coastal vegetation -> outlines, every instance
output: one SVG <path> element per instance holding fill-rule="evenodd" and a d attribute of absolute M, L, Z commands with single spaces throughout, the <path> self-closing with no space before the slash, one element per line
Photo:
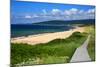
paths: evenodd
<path fill-rule="evenodd" d="M 61 63 L 66 63 L 70 62 L 70 60 L 74 53 L 76 49 L 77 48 L 82 45 L 82 43 L 86 40 L 87 36 L 87 33 L 74 32 L 70 37 L 63 39 L 56 39 L 51 41 L 47 43 L 42 43 L 34 45 L 19 43 L 11 43 L 11 53 L 12 51 L 11 56 L 11 64 L 14 65 L 31 65 L 42 64 L 46 64 Z"/>
<path fill-rule="evenodd" d="M 87 29 L 88 31 L 87 32 L 91 35 L 88 46 L 88 52 L 92 61 L 95 61 L 95 26 L 91 25 L 93 26 L 88 26 Z"/>
<path fill-rule="evenodd" d="M 69 63 L 87 61 L 94 61 L 95 59 L 95 18 L 95 6 L 91 5 L 87 5 L 67 4 L 46 3 L 34 2 L 25 2 L 13 0 L 11 0 L 11 16 L 10 20 L 11 24 L 10 26 L 11 32 L 11 57 L 10 55 L 11 64 L 10 62 L 11 67 L 20 67 L 36 65 L 49 64 L 54 64 Z M 73 62 L 73 58 L 74 56 L 75 60 Z M 79 49 L 78 51 L 76 50 Z M 5 61 L 5 58 L 4 59 Z"/>

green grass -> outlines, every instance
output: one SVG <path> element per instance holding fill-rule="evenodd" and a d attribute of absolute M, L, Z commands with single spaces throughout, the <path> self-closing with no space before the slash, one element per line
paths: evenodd
<path fill-rule="evenodd" d="M 69 38 L 61 39 L 56 39 L 44 44 L 40 44 L 34 45 L 33 46 L 28 44 L 21 44 L 21 43 L 19 44 L 15 43 L 11 43 L 11 53 L 12 51 L 11 56 L 11 64 L 14 65 L 18 64 L 21 65 L 29 65 L 33 64 L 31 65 L 42 64 L 47 64 L 62 63 L 68 63 L 73 55 L 77 47 L 78 47 L 86 40 L 87 36 L 87 34 L 85 33 L 76 32 L 72 34 Z"/>
<path fill-rule="evenodd" d="M 92 61 L 95 61 L 95 27 L 94 26 L 90 26 L 86 29 L 89 29 L 89 34 L 91 35 L 90 40 L 88 46 L 88 52 L 90 56 L 90 59 L 91 57 Z"/>

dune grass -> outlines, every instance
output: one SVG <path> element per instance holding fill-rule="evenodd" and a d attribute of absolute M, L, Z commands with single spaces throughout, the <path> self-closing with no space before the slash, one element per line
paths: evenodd
<path fill-rule="evenodd" d="M 88 26 L 87 30 L 88 28 L 89 31 L 87 32 L 91 35 L 88 46 L 88 52 L 92 61 L 95 61 L 95 28 L 92 24 L 92 26 Z"/>
<path fill-rule="evenodd" d="M 61 39 L 56 39 L 51 41 L 47 43 L 41 44 L 43 43 L 35 45 L 24 44 L 20 43 L 21 44 L 15 43 L 11 43 L 11 53 L 12 51 L 11 56 L 11 65 L 30 65 L 43 64 L 47 64 L 62 63 L 68 63 L 73 55 L 77 47 L 79 47 L 86 39 L 87 38 L 87 34 L 85 33 L 76 32 L 72 34 L 69 38 Z"/>

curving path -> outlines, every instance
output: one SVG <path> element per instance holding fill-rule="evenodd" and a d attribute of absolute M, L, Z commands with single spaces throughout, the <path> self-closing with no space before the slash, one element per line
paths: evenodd
<path fill-rule="evenodd" d="M 90 34 L 87 39 L 83 44 L 81 44 L 83 45 L 76 49 L 76 50 L 73 56 L 72 55 L 72 60 L 71 58 L 70 62 L 78 62 L 91 61 L 91 57 L 90 59 L 87 48 L 90 37 Z"/>

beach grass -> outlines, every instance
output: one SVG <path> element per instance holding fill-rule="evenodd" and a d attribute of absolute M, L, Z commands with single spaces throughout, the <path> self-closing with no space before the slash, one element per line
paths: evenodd
<path fill-rule="evenodd" d="M 89 31 L 87 32 L 91 35 L 88 46 L 88 52 L 92 61 L 95 61 L 95 28 L 92 24 L 92 26 L 88 26 L 87 30 L 88 28 Z"/>
<path fill-rule="evenodd" d="M 45 64 L 49 64 L 68 63 L 73 55 L 75 51 L 78 47 L 82 45 L 82 43 L 86 40 L 87 36 L 87 35 L 86 33 L 74 32 L 70 37 L 63 39 L 56 39 L 51 41 L 47 43 L 42 43 L 35 45 L 25 44 L 19 43 L 21 44 L 15 43 L 11 43 L 11 53 L 12 51 L 11 56 L 11 65 L 30 65 Z"/>

